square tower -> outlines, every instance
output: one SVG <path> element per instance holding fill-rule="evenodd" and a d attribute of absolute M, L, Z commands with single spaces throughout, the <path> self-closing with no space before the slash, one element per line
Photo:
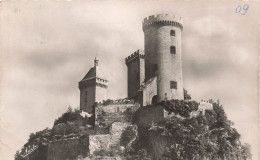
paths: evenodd
<path fill-rule="evenodd" d="M 94 106 L 95 102 L 101 102 L 106 99 L 108 83 L 108 80 L 105 79 L 99 68 L 98 64 L 98 60 L 99 59 L 95 58 L 94 63 L 94 67 L 91 68 L 85 76 L 79 83 L 80 95 L 80 108 L 81 110 L 90 114 L 93 114 L 94 112 Z"/>
<path fill-rule="evenodd" d="M 142 50 L 138 50 L 132 54 L 125 59 L 125 63 L 127 66 L 127 72 L 128 88 L 127 86 L 128 92 L 128 98 L 131 98 L 137 100 L 138 96 L 138 92 L 140 88 L 140 87 L 144 81 L 145 75 L 145 66 L 144 55 Z"/>

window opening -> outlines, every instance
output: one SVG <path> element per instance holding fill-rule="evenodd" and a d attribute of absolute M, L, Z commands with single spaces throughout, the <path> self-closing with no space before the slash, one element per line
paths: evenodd
<path fill-rule="evenodd" d="M 170 89 L 177 89 L 177 82 L 175 81 L 170 81 Z"/>
<path fill-rule="evenodd" d="M 170 49 L 171 54 L 176 54 L 176 47 L 175 46 L 171 46 Z"/>

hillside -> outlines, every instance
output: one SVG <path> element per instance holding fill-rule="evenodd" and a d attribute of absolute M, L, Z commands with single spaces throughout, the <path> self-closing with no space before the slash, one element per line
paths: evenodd
<path fill-rule="evenodd" d="M 149 106 L 141 107 L 134 113 L 132 121 L 133 126 L 127 127 L 121 135 L 120 144 L 124 149 L 120 152 L 117 148 L 107 151 L 103 150 L 95 152 L 95 156 L 121 157 L 121 159 L 156 159 L 199 160 L 203 159 L 208 160 L 212 159 L 216 160 L 229 159 L 233 159 L 244 160 L 251 159 L 250 146 L 247 144 L 241 144 L 240 139 L 240 135 L 234 127 L 232 122 L 227 117 L 223 107 L 219 102 L 209 101 L 212 107 L 202 110 L 199 103 L 190 99 L 186 94 L 187 100 L 173 100 L 165 101 Z M 89 135 L 93 135 L 108 134 L 110 126 L 104 127 L 90 127 L 89 124 L 92 120 L 85 115 L 79 110 L 69 108 L 62 116 L 55 120 L 52 130 L 47 128 L 41 131 L 31 134 L 28 140 L 21 151 L 16 153 L 15 160 L 23 160 L 21 155 L 26 147 L 31 143 L 41 146 L 46 146 L 51 142 L 55 142 L 53 147 L 56 153 L 52 153 L 52 158 L 59 157 L 58 159 L 67 158 L 73 159 L 89 157 L 89 146 L 88 139 Z M 39 151 L 43 158 L 47 151 L 43 149 Z M 67 141 L 63 150 L 59 149 L 64 144 L 63 140 Z M 65 149 L 68 152 L 64 153 Z"/>

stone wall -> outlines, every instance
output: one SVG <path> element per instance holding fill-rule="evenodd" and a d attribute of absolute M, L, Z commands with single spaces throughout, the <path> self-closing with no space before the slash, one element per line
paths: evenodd
<path fill-rule="evenodd" d="M 48 147 L 47 156 L 48 154 L 47 160 L 69 160 L 76 159 L 78 156 L 79 155 L 87 156 L 89 149 L 88 137 L 83 137 L 79 138 L 75 138 L 63 140 L 54 141 L 49 143 Z"/>
<path fill-rule="evenodd" d="M 98 105 L 95 109 L 95 125 L 98 126 L 109 126 L 114 122 L 131 122 L 132 120 L 133 113 L 139 108 L 139 104 L 135 103 L 125 104 L 117 103 L 119 104 L 100 105 Z"/>
<path fill-rule="evenodd" d="M 37 145 L 37 147 L 36 147 L 32 150 L 31 150 L 25 155 L 23 155 L 24 160 L 46 160 L 47 158 L 47 146 L 41 145 Z"/>

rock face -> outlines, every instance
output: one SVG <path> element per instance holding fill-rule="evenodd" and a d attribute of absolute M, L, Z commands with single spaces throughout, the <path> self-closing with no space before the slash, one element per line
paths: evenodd
<path fill-rule="evenodd" d="M 132 124 L 128 123 L 115 122 L 111 125 L 110 129 L 111 141 L 111 145 L 114 146 L 119 146 L 120 144 L 120 138 L 124 130 L 129 126 L 132 126 L 130 125 Z"/>
<path fill-rule="evenodd" d="M 132 126 L 130 123 L 114 122 L 111 126 L 109 130 L 109 134 L 95 135 L 90 135 L 89 138 L 89 151 L 90 155 L 94 155 L 95 152 L 102 151 L 108 151 L 112 148 L 118 148 L 119 150 L 120 142 L 120 138 L 123 132 L 128 126 Z"/>
<path fill-rule="evenodd" d="M 90 155 L 93 155 L 95 151 L 108 150 L 110 146 L 110 135 L 108 134 L 104 134 L 106 135 L 90 135 L 89 138 L 89 145 Z"/>

